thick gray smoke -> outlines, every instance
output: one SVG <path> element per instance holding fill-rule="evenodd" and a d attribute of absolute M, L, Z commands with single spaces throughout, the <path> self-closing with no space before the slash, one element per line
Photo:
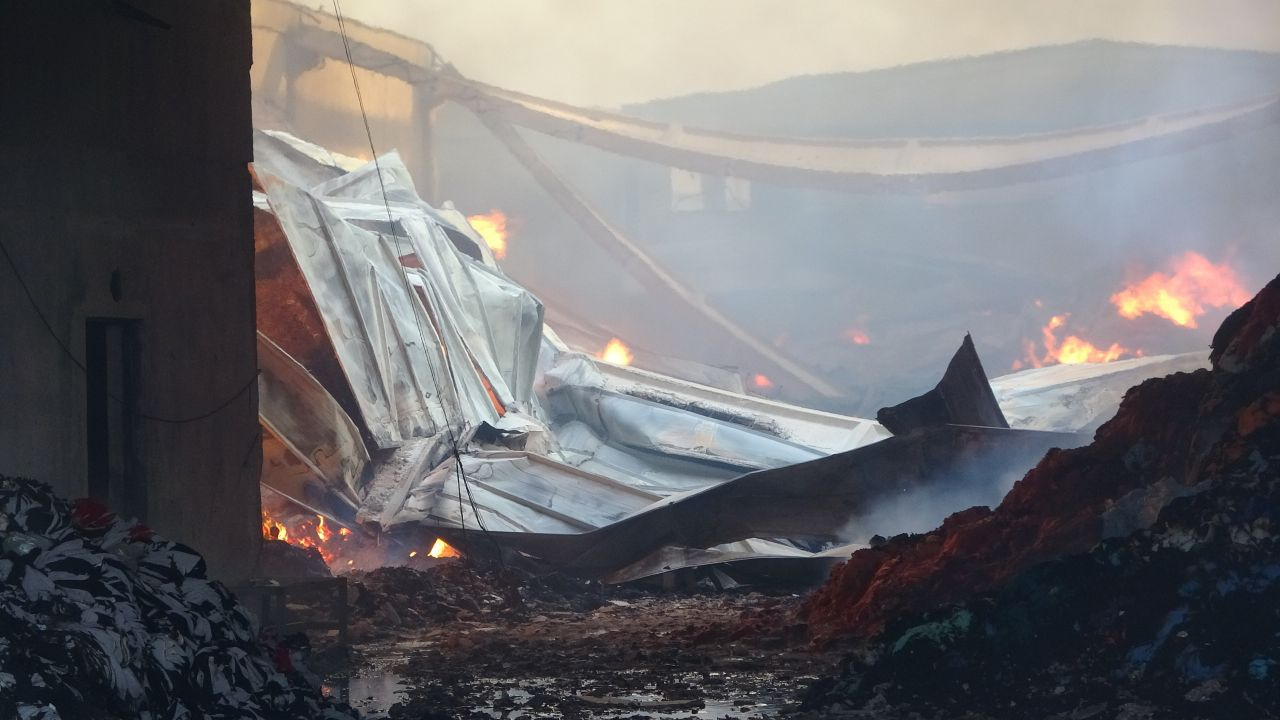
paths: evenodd
<path fill-rule="evenodd" d="M 675 174 L 665 165 L 523 130 L 531 146 L 616 228 L 715 308 L 838 389 L 838 397 L 823 397 L 712 328 L 676 299 L 637 280 L 637 273 L 586 234 L 473 115 L 449 102 L 436 111 L 430 150 L 415 145 L 424 136 L 407 87 L 366 74 L 364 82 L 378 149 L 401 148 L 416 178 L 438 177 L 438 200 L 451 200 L 467 214 L 500 209 L 512 220 L 505 270 L 544 299 L 552 325 L 581 349 L 594 352 L 616 335 L 645 357 L 677 358 L 767 378 L 757 391 L 785 400 L 863 416 L 929 388 L 962 333 L 970 330 L 993 377 L 1046 355 L 1042 331 L 1054 315 L 1067 317 L 1058 335 L 1150 355 L 1202 349 L 1230 307 L 1209 307 L 1193 329 L 1152 316 L 1121 318 L 1109 296 L 1191 250 L 1234 269 L 1249 294 L 1280 268 L 1280 125 L 1270 116 L 1179 145 L 1136 144 L 1112 155 L 1113 163 L 977 189 L 852 194 Z M 630 3 L 561 2 L 348 2 L 342 4 L 351 17 L 426 41 L 465 75 L 522 92 L 586 106 L 624 106 L 622 112 L 653 121 L 756 135 L 852 139 L 912 138 L 922 153 L 937 139 L 1017 138 L 1101 127 L 1158 127 L 1171 114 L 1240 104 L 1280 90 L 1280 6 L 1272 2 L 1078 2 L 856 3 L 816 0 L 798 5 L 781 0 Z M 331 61 L 300 76 L 293 113 L 259 112 L 260 123 L 282 125 L 333 149 L 360 153 L 363 126 L 344 104 L 351 78 Z M 269 41 L 255 42 L 255 73 L 268 66 Z M 275 101 L 258 95 L 256 112 Z"/>

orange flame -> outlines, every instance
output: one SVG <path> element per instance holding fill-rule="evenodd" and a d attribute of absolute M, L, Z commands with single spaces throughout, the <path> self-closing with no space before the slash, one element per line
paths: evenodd
<path fill-rule="evenodd" d="M 755 387 L 762 389 L 772 388 L 774 384 L 766 375 L 758 373 L 752 377 L 752 382 Z"/>
<path fill-rule="evenodd" d="M 446 543 L 443 539 L 437 538 L 428 553 L 428 556 L 435 558 L 453 558 L 460 557 L 458 551 Z"/>
<path fill-rule="evenodd" d="M 1039 355 L 1035 342 L 1029 341 L 1024 342 L 1027 364 L 1037 368 L 1050 364 L 1077 364 L 1089 362 L 1111 362 L 1133 352 L 1115 342 L 1104 350 L 1075 335 L 1069 335 L 1060 341 L 1057 336 L 1057 332 L 1065 323 L 1070 314 L 1054 315 L 1041 330 L 1045 352 Z M 1012 369 L 1020 369 L 1024 364 L 1020 361 L 1015 361 Z"/>
<path fill-rule="evenodd" d="M 344 527 L 334 533 L 323 516 L 316 515 L 314 521 L 309 517 L 289 523 L 273 517 L 264 509 L 262 513 L 262 534 L 265 539 L 282 541 L 296 546 L 314 548 L 320 553 L 327 565 L 333 565 L 338 547 L 350 538 L 352 532 Z"/>
<path fill-rule="evenodd" d="M 264 510 L 262 513 L 262 534 L 264 539 L 277 540 L 288 542 L 288 531 L 286 526 L 273 518 Z"/>
<path fill-rule="evenodd" d="M 1156 272 L 1112 295 L 1110 299 L 1122 317 L 1133 319 L 1145 314 L 1151 314 L 1166 318 L 1180 327 L 1197 328 L 1197 318 L 1207 311 L 1207 307 L 1238 307 L 1249 300 L 1249 293 L 1244 289 L 1232 268 L 1225 264 L 1214 264 L 1198 253 L 1188 252 L 1170 262 L 1172 274 Z"/>
<path fill-rule="evenodd" d="M 867 333 L 861 329 L 855 328 L 851 328 L 845 332 L 845 337 L 856 345 L 867 345 L 871 342 Z"/>
<path fill-rule="evenodd" d="M 493 254 L 495 258 L 502 259 L 506 258 L 508 231 L 507 226 L 507 218 L 503 212 L 495 209 L 487 214 L 467 216 L 467 220 L 475 231 L 481 236 Z"/>
<path fill-rule="evenodd" d="M 628 346 L 619 339 L 615 337 L 610 340 L 605 347 L 596 357 L 604 361 L 612 364 L 626 366 L 630 365 L 633 360 L 633 355 Z"/>

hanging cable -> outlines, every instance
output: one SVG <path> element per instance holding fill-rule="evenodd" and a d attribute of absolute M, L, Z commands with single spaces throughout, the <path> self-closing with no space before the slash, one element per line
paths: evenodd
<path fill-rule="evenodd" d="M 40 307 L 18 267 L 1 238 L 0 251 L 42 326 L 68 360 L 83 374 L 87 376 L 88 370 L 84 363 L 75 355 L 55 330 L 45 314 Z M 133 410 L 130 414 L 138 418 L 163 424 L 179 425 L 197 422 L 211 417 L 221 412 L 246 393 L 256 382 L 259 372 L 256 368 L 254 374 L 231 395 L 208 411 L 186 417 L 169 417 Z M 126 408 L 130 405 L 121 398 L 108 392 L 107 397 Z"/>
<path fill-rule="evenodd" d="M 392 213 L 379 159 L 374 142 L 351 50 L 343 12 L 339 0 L 332 0 L 334 10 L 364 129 L 378 181 L 384 207 L 398 257 L 403 257 L 400 234 L 397 229 L 398 225 Z M 477 523 L 483 534 L 494 546 L 500 566 L 505 570 L 505 563 L 500 546 L 485 526 L 479 512 L 467 478 L 457 434 L 449 417 L 447 403 L 441 401 L 440 406 L 444 418 L 459 487 L 459 515 L 464 544 L 466 539 L 465 509 L 462 505 L 464 490 Z M 415 302 L 415 295 L 404 264 L 398 262 L 400 275 L 414 310 L 414 322 L 421 344 L 425 351 L 427 344 L 419 314 L 419 303 Z M 451 363 L 446 356 L 445 363 L 453 393 L 454 402 L 461 404 L 461 392 Z M 434 385 L 439 389 L 440 383 L 433 364 L 428 360 L 428 366 Z"/>

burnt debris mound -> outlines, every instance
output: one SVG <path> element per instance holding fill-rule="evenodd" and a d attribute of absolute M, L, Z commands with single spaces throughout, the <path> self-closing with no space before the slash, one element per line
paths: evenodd
<path fill-rule="evenodd" d="M 998 509 L 966 509 L 928 534 L 900 538 L 853 556 L 803 608 L 815 636 L 857 641 L 839 675 L 814 685 L 806 701 L 811 708 L 861 710 L 897 708 L 926 713 L 982 712 L 995 717 L 1270 717 L 1280 713 L 1280 453 L 1280 282 L 1280 276 L 1225 321 L 1213 339 L 1212 369 L 1151 380 L 1130 390 L 1115 418 L 1099 429 L 1092 446 L 1051 453 L 1014 488 Z"/>
<path fill-rule="evenodd" d="M 25 479 L 0 478 L 0 717 L 28 720 L 82 719 L 86 720 L 231 718 L 249 720 L 341 719 L 357 717 L 349 709 L 322 696 L 317 679 L 301 665 L 287 642 L 265 643 L 259 639 L 255 621 L 220 583 L 207 578 L 204 559 L 193 549 L 162 538 L 141 524 L 125 521 L 94 500 L 65 501 L 45 484 Z"/>

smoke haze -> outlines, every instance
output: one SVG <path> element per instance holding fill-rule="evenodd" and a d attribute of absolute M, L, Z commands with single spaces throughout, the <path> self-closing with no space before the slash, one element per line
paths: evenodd
<path fill-rule="evenodd" d="M 1280 4 L 1271 0 L 946 0 L 874 0 L 854 3 L 847 0 L 652 0 L 645 2 L 582 0 L 347 0 L 342 7 L 351 17 L 426 41 L 464 74 L 481 81 L 571 103 L 608 107 L 695 92 L 743 89 L 798 75 L 867 70 L 923 61 L 1074 42 L 1096 38 L 1140 43 L 1280 51 Z"/>

